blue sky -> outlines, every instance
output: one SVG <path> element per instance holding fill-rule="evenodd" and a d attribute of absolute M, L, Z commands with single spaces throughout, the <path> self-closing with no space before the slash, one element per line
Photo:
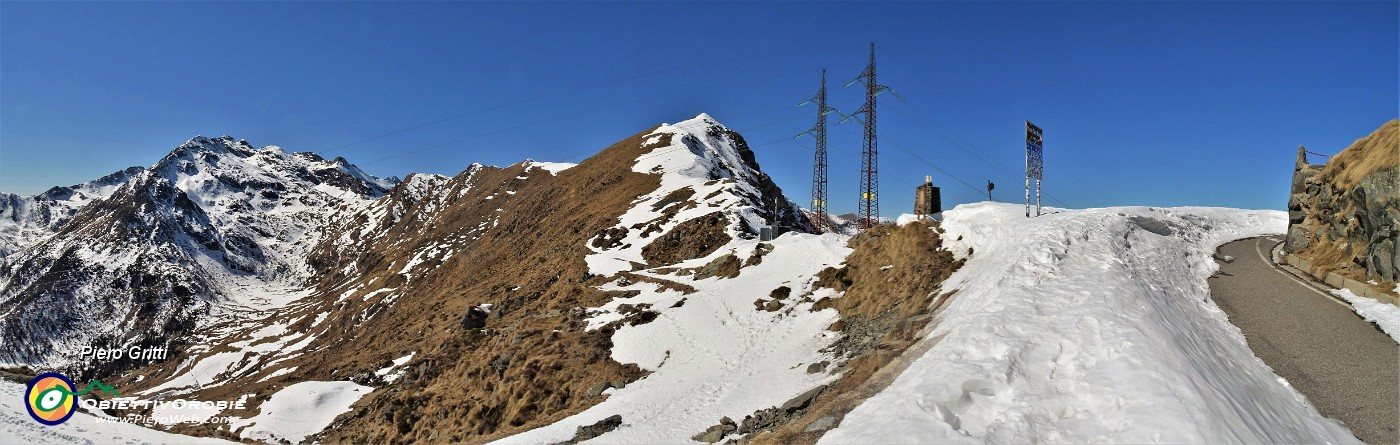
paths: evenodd
<path fill-rule="evenodd" d="M 0 191 L 26 194 L 91 179 L 130 165 L 148 165 L 191 136 L 227 134 L 261 144 L 344 157 L 374 174 L 403 176 L 413 171 L 454 175 L 473 162 L 507 165 L 525 158 L 573 162 L 652 125 L 706 112 L 745 135 L 761 163 L 791 198 L 804 203 L 810 194 L 812 140 L 791 138 L 811 126 L 814 110 L 793 106 L 814 94 L 821 68 L 829 68 L 831 105 L 848 112 L 860 106 L 862 91 L 839 86 L 862 71 L 870 41 L 877 44 L 880 83 L 896 88 L 906 102 L 880 97 L 881 210 L 888 215 L 911 211 L 914 186 L 929 174 L 942 189 L 945 206 L 985 199 L 985 183 L 995 181 L 997 200 L 1022 201 L 1024 119 L 1045 128 L 1047 206 L 1200 205 L 1283 209 L 1296 146 L 1332 154 L 1400 114 L 1397 2 L 675 3 L 0 3 Z M 853 212 L 858 191 L 860 124 L 831 124 L 831 210 Z M 356 144 L 369 138 L 439 120 L 434 124 Z"/>

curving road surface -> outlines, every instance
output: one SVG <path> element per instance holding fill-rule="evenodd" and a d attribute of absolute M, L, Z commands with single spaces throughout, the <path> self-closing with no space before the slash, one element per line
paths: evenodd
<path fill-rule="evenodd" d="M 1209 280 L 1212 297 L 1246 336 L 1250 348 L 1278 374 L 1307 396 L 1323 415 L 1341 420 L 1363 441 L 1373 444 L 1400 444 L 1400 345 L 1373 325 L 1357 316 L 1346 303 L 1323 292 L 1295 276 L 1276 267 L 1266 259 L 1270 250 L 1281 240 L 1275 236 L 1236 241 L 1220 247 L 1220 256 L 1233 256 L 1234 262 L 1221 262 L 1220 273 Z"/>

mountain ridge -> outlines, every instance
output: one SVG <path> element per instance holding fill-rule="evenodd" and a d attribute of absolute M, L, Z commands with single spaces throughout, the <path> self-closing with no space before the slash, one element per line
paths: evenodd
<path fill-rule="evenodd" d="M 8 309 L 0 320 L 0 362 L 60 367 L 76 374 L 103 373 L 138 365 L 124 361 L 84 366 L 74 358 L 80 348 L 167 344 L 164 332 L 188 332 L 226 304 L 238 300 L 240 288 L 301 280 L 309 268 L 298 264 L 303 236 L 313 234 L 336 212 L 352 209 L 381 194 L 390 181 L 369 177 L 341 160 L 328 162 L 314 155 L 287 154 L 275 147 L 256 148 L 227 136 L 213 139 L 197 136 L 175 148 L 155 164 L 117 179 L 107 196 L 85 202 L 51 235 L 4 259 L 0 298 Z M 150 319 L 139 328 L 134 319 Z"/>

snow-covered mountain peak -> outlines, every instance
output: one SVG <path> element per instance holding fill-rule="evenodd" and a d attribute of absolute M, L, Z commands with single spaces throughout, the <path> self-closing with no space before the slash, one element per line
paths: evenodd
<path fill-rule="evenodd" d="M 250 145 L 246 140 L 239 140 L 227 135 L 214 138 L 209 138 L 201 135 L 197 135 L 174 149 L 166 158 L 181 157 L 198 153 L 229 153 L 244 157 L 254 155 L 258 150 Z"/>
<path fill-rule="evenodd" d="M 36 196 L 36 198 L 52 201 L 75 200 L 87 201 L 93 199 L 97 199 L 108 196 L 118 187 L 134 176 L 145 170 L 145 167 L 134 166 L 109 174 L 97 179 L 66 187 L 60 186 L 55 186 Z"/>
<path fill-rule="evenodd" d="M 659 186 L 653 191 L 638 198 L 633 207 L 618 219 L 620 224 L 590 244 L 596 253 L 588 258 L 591 271 L 596 274 L 607 275 L 631 269 L 634 264 L 670 263 L 684 258 L 668 258 L 645 253 L 659 238 L 666 238 L 671 243 L 680 238 L 705 238 L 712 242 L 700 242 L 696 253 L 708 254 L 729 240 L 755 237 L 761 227 L 773 225 L 805 230 L 809 222 L 796 205 L 787 199 L 769 176 L 761 171 L 752 151 L 739 133 L 721 124 L 707 114 L 702 114 L 674 124 L 664 124 L 642 136 L 640 152 L 631 168 L 632 172 L 659 176 Z M 657 245 L 649 250 L 657 252 L 668 250 Z M 651 237 L 655 233 L 665 234 L 660 237 Z"/>
<path fill-rule="evenodd" d="M 186 192 L 199 196 L 244 192 L 253 189 L 271 188 L 275 192 L 282 192 L 287 184 L 304 183 L 322 193 L 338 196 L 347 194 L 370 198 L 382 196 L 398 182 L 397 178 L 381 179 L 368 174 L 341 157 L 329 160 L 310 152 L 286 153 L 281 147 L 271 146 L 256 148 L 244 140 L 226 136 L 211 138 L 196 136 L 175 149 L 150 168 L 153 173 L 170 181 Z"/>
<path fill-rule="evenodd" d="M 753 154 L 742 137 L 738 133 L 719 123 L 707 114 L 702 113 L 693 118 L 673 124 L 663 124 L 650 134 L 644 143 L 646 147 L 657 147 L 639 158 L 632 171 L 643 173 L 673 173 L 695 178 L 711 179 L 730 178 L 746 179 L 746 183 L 757 181 L 758 166 Z"/>

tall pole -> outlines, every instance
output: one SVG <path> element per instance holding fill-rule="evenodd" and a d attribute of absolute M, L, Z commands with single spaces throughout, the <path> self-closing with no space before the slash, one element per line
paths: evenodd
<path fill-rule="evenodd" d="M 888 88 L 877 83 L 876 77 L 874 43 L 870 43 L 870 63 L 857 78 L 846 84 L 849 85 L 862 80 L 866 89 L 866 101 L 862 108 L 851 115 L 865 114 L 864 125 L 864 137 L 862 147 L 862 169 L 860 182 L 861 196 L 858 207 L 859 228 L 865 230 L 879 223 L 878 190 L 878 148 L 876 132 L 876 96 L 888 90 Z"/>
<path fill-rule="evenodd" d="M 1030 218 L 1030 184 L 1031 180 L 1028 175 L 1025 182 L 1025 200 L 1026 198 L 1025 211 L 1026 217 Z"/>
<path fill-rule="evenodd" d="M 870 58 L 866 88 L 867 102 L 866 106 L 868 111 L 864 127 L 864 139 L 862 148 L 863 158 L 863 190 L 864 228 L 869 229 L 878 223 L 879 213 L 878 190 L 878 155 L 876 133 L 876 77 L 874 43 L 870 44 Z"/>
<path fill-rule="evenodd" d="M 807 133 L 812 134 L 816 140 L 816 145 L 812 183 L 812 198 L 813 226 L 814 232 L 819 234 L 824 232 L 828 223 L 828 172 L 826 126 L 826 114 L 837 110 L 827 105 L 826 82 L 826 70 L 822 69 L 822 74 L 820 88 L 813 98 L 799 105 L 815 102 L 817 106 L 817 119 L 815 124 Z"/>

